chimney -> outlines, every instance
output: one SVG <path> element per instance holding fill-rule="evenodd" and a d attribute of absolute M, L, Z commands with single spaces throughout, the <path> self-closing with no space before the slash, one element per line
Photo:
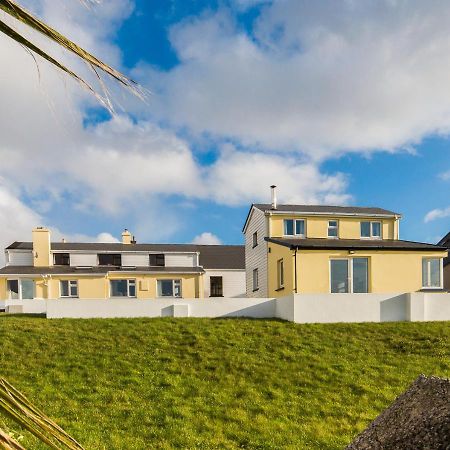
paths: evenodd
<path fill-rule="evenodd" d="M 132 242 L 132 236 L 128 229 L 124 229 L 123 233 L 122 234 L 122 243 L 125 244 L 131 244 Z"/>
<path fill-rule="evenodd" d="M 271 209 L 276 210 L 277 208 L 277 202 L 276 189 L 276 185 L 272 185 L 271 188 Z"/>
<path fill-rule="evenodd" d="M 50 232 L 47 228 L 41 227 L 37 227 L 32 230 L 33 257 L 33 265 L 36 267 L 48 267 L 54 265 L 51 256 Z"/>

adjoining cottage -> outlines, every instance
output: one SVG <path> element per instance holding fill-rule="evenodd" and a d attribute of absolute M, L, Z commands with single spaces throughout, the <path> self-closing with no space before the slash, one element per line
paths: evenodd
<path fill-rule="evenodd" d="M 397 293 L 424 290 L 443 291 L 443 261 L 447 254 L 447 249 L 440 245 L 400 240 L 399 224 L 401 217 L 399 213 L 376 207 L 326 206 L 277 204 L 276 186 L 272 186 L 272 204 L 253 204 L 250 208 L 243 230 L 245 238 L 246 289 L 248 297 L 280 297 L 296 293 L 303 294 L 348 293 Z"/>
<path fill-rule="evenodd" d="M 23 300 L 37 298 L 43 299 L 66 298 L 92 299 L 121 298 L 153 298 L 164 297 L 187 298 L 230 297 L 245 297 L 244 247 L 237 245 L 149 244 L 137 244 L 129 231 L 125 230 L 122 234 L 122 243 L 81 243 L 51 242 L 49 229 L 40 227 L 33 230 L 32 234 L 33 238 L 32 242 L 15 242 L 5 249 L 6 266 L 0 269 L 0 299 Z"/>

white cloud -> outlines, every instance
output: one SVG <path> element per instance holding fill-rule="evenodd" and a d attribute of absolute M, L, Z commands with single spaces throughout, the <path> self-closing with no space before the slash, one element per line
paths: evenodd
<path fill-rule="evenodd" d="M 202 245 L 219 245 L 222 243 L 220 239 L 215 235 L 209 232 L 204 232 L 199 235 L 195 237 L 192 241 L 193 244 Z"/>
<path fill-rule="evenodd" d="M 450 92 L 448 85 L 450 42 L 447 37 L 447 24 L 450 19 L 450 4 L 445 2 L 395 1 L 321 2 L 286 0 L 263 8 L 251 35 L 236 24 L 228 11 L 186 21 L 172 28 L 171 41 L 182 63 L 166 73 L 140 68 L 141 77 L 145 72 L 160 94 L 152 101 L 154 115 L 164 111 L 166 119 L 179 126 L 187 126 L 191 131 L 234 140 L 245 146 L 258 146 L 277 151 L 295 150 L 317 160 L 338 155 L 346 151 L 363 152 L 409 148 L 426 136 L 435 133 L 447 135 L 450 129 Z"/>
<path fill-rule="evenodd" d="M 449 207 L 441 209 L 434 209 L 430 211 L 426 214 L 424 218 L 424 222 L 427 223 L 434 220 L 443 218 L 450 217 L 450 205 Z"/>
<path fill-rule="evenodd" d="M 450 170 L 445 172 L 444 172 L 439 175 L 440 178 L 445 181 L 450 180 Z"/>

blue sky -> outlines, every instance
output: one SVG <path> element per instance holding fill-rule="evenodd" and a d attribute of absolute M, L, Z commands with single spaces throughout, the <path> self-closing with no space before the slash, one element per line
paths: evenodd
<path fill-rule="evenodd" d="M 152 92 L 144 104 L 111 85 L 118 112 L 113 118 L 74 83 L 40 62 L 41 79 L 37 82 L 32 60 L 4 37 L 0 41 L 0 47 L 12 60 L 1 95 L 6 99 L 15 91 L 13 115 L 3 110 L 1 134 L 7 137 L 0 148 L 5 164 L 0 174 L 0 223 L 7 231 L 4 240 L 29 239 L 31 227 L 42 224 L 52 227 L 55 238 L 107 240 L 118 237 L 125 226 L 135 233 L 138 241 L 242 243 L 241 229 L 251 202 L 269 201 L 269 185 L 278 184 L 280 202 L 343 204 L 385 207 L 402 213 L 401 238 L 434 242 L 450 230 L 450 93 L 448 87 L 450 67 L 445 58 L 449 50 L 444 31 L 450 8 L 437 2 L 426 7 L 414 0 L 401 5 L 390 2 L 331 2 L 234 0 L 224 1 L 184 1 L 112 0 L 87 9 L 71 1 L 60 5 L 44 0 L 27 0 L 27 6 L 77 42 L 126 73 Z M 84 68 L 69 58 L 68 62 L 83 73 Z M 414 18 L 419 15 L 427 19 L 419 24 Z M 17 122 L 26 124 L 26 134 Z"/>

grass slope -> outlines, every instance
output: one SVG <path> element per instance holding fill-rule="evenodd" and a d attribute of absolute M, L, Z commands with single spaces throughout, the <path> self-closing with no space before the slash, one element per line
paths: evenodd
<path fill-rule="evenodd" d="M 0 374 L 9 380 L 88 449 L 254 448 L 259 449 L 341 449 L 376 416 L 421 373 L 446 377 L 450 375 L 450 323 L 422 323 L 299 325 L 274 320 L 208 319 L 50 320 L 20 316 L 0 316 Z M 24 432 L 22 443 L 28 448 L 43 448 Z M 0 417 L 0 427 L 5 424 L 15 431 L 22 432 Z"/>

